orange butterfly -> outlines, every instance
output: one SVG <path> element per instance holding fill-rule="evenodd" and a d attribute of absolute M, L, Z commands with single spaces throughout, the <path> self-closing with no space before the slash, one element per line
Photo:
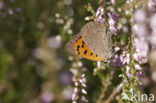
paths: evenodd
<path fill-rule="evenodd" d="M 86 24 L 81 30 L 81 32 L 76 35 L 68 42 L 66 46 L 66 50 L 70 53 L 74 55 L 77 55 L 81 57 L 86 58 L 90 60 L 97 61 L 102 61 L 107 62 L 107 60 L 111 57 L 112 53 L 111 36 L 111 35 L 107 30 L 104 22 L 100 22 L 96 21 L 95 22 L 91 22 Z"/>

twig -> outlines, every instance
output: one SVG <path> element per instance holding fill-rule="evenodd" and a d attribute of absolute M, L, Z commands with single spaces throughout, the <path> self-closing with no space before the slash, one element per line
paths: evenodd
<path fill-rule="evenodd" d="M 112 82 L 109 81 L 113 81 L 112 80 L 114 76 L 115 71 L 112 71 L 111 76 L 108 83 L 104 83 L 103 85 L 103 89 L 100 96 L 99 95 L 98 103 L 103 103 L 105 95 L 108 89 Z"/>
<path fill-rule="evenodd" d="M 122 87 L 122 83 L 120 83 L 115 89 L 113 92 L 104 103 L 109 103 L 113 100 L 115 95 L 116 95 L 120 92 Z"/>

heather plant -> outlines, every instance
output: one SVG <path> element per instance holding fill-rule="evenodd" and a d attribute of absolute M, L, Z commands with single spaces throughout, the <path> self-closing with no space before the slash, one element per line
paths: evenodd
<path fill-rule="evenodd" d="M 0 103 L 137 103 L 141 102 L 146 103 L 156 103 L 156 49 L 156 0 L 37 0 L 0 0 L 0 80 Z M 111 33 L 113 53 L 110 59 L 105 63 L 99 61 L 97 62 L 74 56 L 65 51 L 66 43 L 73 38 L 72 37 L 78 33 L 85 24 L 92 21 L 105 22 L 107 23 L 106 28 Z"/>

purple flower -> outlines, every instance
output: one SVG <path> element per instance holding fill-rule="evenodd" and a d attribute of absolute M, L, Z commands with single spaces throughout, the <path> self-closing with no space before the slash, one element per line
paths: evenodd
<path fill-rule="evenodd" d="M 114 5 L 116 2 L 116 0 L 111 0 L 111 3 Z"/>
<path fill-rule="evenodd" d="M 53 101 L 54 97 L 53 93 L 49 92 L 44 92 L 41 97 L 41 99 L 42 103 L 51 103 Z"/>
<path fill-rule="evenodd" d="M 126 66 L 124 65 L 129 64 L 130 60 L 130 54 L 126 52 L 128 51 L 123 51 L 121 55 L 119 56 L 120 55 L 115 55 L 113 60 L 112 61 L 112 65 L 116 67 L 121 66 Z"/>
<path fill-rule="evenodd" d="M 118 22 L 119 16 L 118 14 L 111 12 L 113 13 L 109 13 L 107 14 L 110 19 L 114 19 L 117 23 Z"/>
<path fill-rule="evenodd" d="M 42 48 L 36 48 L 33 53 L 34 57 L 38 58 L 36 59 L 41 59 L 47 56 L 44 55 L 50 56 L 46 54 L 48 54 L 46 50 Z"/>
<path fill-rule="evenodd" d="M 4 4 L 3 2 L 0 2 L 0 10 L 3 8 Z"/>
<path fill-rule="evenodd" d="M 152 35 L 150 37 L 150 42 L 152 46 L 156 46 L 156 32 L 152 32 Z"/>
<path fill-rule="evenodd" d="M 136 11 L 135 11 L 134 15 L 134 19 L 137 23 L 141 23 L 145 22 L 146 18 L 146 12 L 144 10 L 140 9 Z"/>
<path fill-rule="evenodd" d="M 139 78 L 140 82 L 145 74 L 146 68 L 144 68 L 144 69 L 137 72 L 136 71 L 136 76 Z"/>
<path fill-rule="evenodd" d="M 119 15 L 114 13 L 108 13 L 109 21 L 108 19 L 109 27 L 110 31 L 115 35 L 117 35 L 117 34 L 119 31 L 117 27 L 116 26 L 116 25 L 118 21 Z"/>
<path fill-rule="evenodd" d="M 110 26 L 109 28 L 111 32 L 115 35 L 118 35 L 116 34 L 120 31 L 114 26 Z"/>
<path fill-rule="evenodd" d="M 72 80 L 71 78 L 71 74 L 69 72 L 65 72 L 65 71 L 61 73 L 59 77 L 60 77 L 60 80 L 63 85 L 67 85 L 71 84 Z"/>
<path fill-rule="evenodd" d="M 54 48 L 58 48 L 62 46 L 62 43 L 61 36 L 59 35 L 55 36 L 54 36 L 50 38 L 49 37 L 47 44 L 48 42 L 49 47 Z"/>
<path fill-rule="evenodd" d="M 22 13 L 22 9 L 20 8 L 16 8 L 16 12 L 20 13 L 21 11 Z"/>
<path fill-rule="evenodd" d="M 13 15 L 14 13 L 15 12 L 11 9 L 9 9 L 8 12 L 10 15 Z"/>
<path fill-rule="evenodd" d="M 134 59 L 141 64 L 148 62 L 147 61 L 148 53 L 149 49 L 148 42 L 142 39 L 143 40 L 135 39 L 134 42 L 135 50 L 137 52 L 133 54 Z"/>
<path fill-rule="evenodd" d="M 117 0 L 109 0 L 111 1 L 106 3 L 109 5 L 115 5 L 116 1 Z"/>
<path fill-rule="evenodd" d="M 97 61 L 97 68 L 100 68 L 101 66 L 101 62 L 99 61 Z"/>
<path fill-rule="evenodd" d="M 155 11 L 156 9 L 156 0 L 148 0 L 148 9 L 151 11 Z"/>
<path fill-rule="evenodd" d="M 138 38 L 142 38 L 147 36 L 147 29 L 145 25 L 143 24 L 135 24 L 134 23 L 133 28 L 135 34 Z"/>
<path fill-rule="evenodd" d="M 82 100 L 83 102 L 88 103 L 88 101 L 83 95 Z"/>
<path fill-rule="evenodd" d="M 153 15 L 152 16 L 150 19 L 150 26 L 152 29 L 152 30 L 156 32 L 156 13 Z"/>
<path fill-rule="evenodd" d="M 97 9 L 96 16 L 99 22 L 103 22 L 105 20 L 104 15 L 104 8 L 102 7 L 100 7 Z"/>
<path fill-rule="evenodd" d="M 135 64 L 134 68 L 135 66 L 135 69 L 140 70 L 142 70 L 142 68 L 139 64 Z"/>
<path fill-rule="evenodd" d="M 116 23 L 114 19 L 109 19 L 108 22 L 110 26 L 114 26 Z"/>
<path fill-rule="evenodd" d="M 144 76 L 144 73 L 142 71 L 138 71 L 137 73 L 136 71 L 136 75 L 141 81 L 142 76 Z"/>
<path fill-rule="evenodd" d="M 130 70 L 130 67 L 128 66 L 126 66 L 126 73 L 129 79 L 130 77 L 131 79 L 132 74 L 131 76 Z"/>
<path fill-rule="evenodd" d="M 74 93 L 73 89 L 69 88 L 65 89 L 63 92 L 63 96 L 68 100 L 72 100 L 72 94 Z"/>

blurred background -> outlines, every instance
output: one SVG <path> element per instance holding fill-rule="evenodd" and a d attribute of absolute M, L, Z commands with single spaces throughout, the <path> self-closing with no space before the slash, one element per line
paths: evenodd
<path fill-rule="evenodd" d="M 134 91 L 141 91 L 142 93 L 149 94 L 151 93 L 156 94 L 156 87 L 155 89 L 156 77 L 155 67 L 156 61 L 155 56 L 156 52 L 152 52 L 152 56 L 153 65 L 143 58 L 140 59 L 146 61 L 144 62 L 138 63 L 138 61 L 133 59 L 130 61 L 130 65 L 135 68 L 130 71 L 128 62 L 126 61 L 127 64 L 122 64 L 118 54 L 114 60 L 116 66 L 109 68 L 107 66 L 103 69 L 99 70 L 96 63 L 88 60 L 83 59 L 81 61 L 65 52 L 65 45 L 71 38 L 73 36 L 79 32 L 82 26 L 88 22 L 89 18 L 92 14 L 94 14 L 99 6 L 98 4 L 99 0 L 95 1 L 96 0 L 0 0 L 0 103 L 72 103 L 88 103 L 104 103 L 96 101 L 102 101 L 109 97 L 114 90 L 114 88 L 120 84 L 123 78 L 124 81 L 122 90 L 131 93 L 130 91 L 135 87 Z M 138 8 L 137 3 L 130 3 L 134 0 L 129 0 L 125 3 L 126 0 L 117 0 L 117 5 L 115 6 L 110 4 L 121 16 L 119 21 L 121 25 L 119 25 L 121 34 L 117 36 L 113 34 L 113 39 L 115 46 L 119 46 L 123 52 L 119 51 L 118 53 L 122 59 L 132 59 L 126 56 L 134 53 L 133 41 L 129 42 L 132 33 L 131 28 L 131 18 L 134 11 L 129 8 L 135 7 Z M 123 94 L 119 91 L 115 94 L 118 94 L 114 101 L 111 97 L 113 103 L 124 103 L 121 98 L 127 93 Z M 142 12 L 136 12 L 139 21 L 141 16 Z M 138 27 L 136 34 L 144 31 Z M 81 98 L 83 101 L 76 102 L 77 98 Z M 114 10 L 108 6 L 109 12 Z M 156 2 L 151 6 L 156 8 Z M 149 14 L 153 16 L 153 11 Z M 140 42 L 139 47 L 143 47 Z M 141 81 L 143 85 L 138 85 Z M 106 0 L 114 2 L 114 0 Z M 138 6 L 142 3 L 138 2 Z M 146 68 L 146 74 L 144 72 Z M 132 71 L 133 75 L 130 74 Z M 78 75 L 75 76 L 76 72 Z M 117 17 L 119 16 L 113 14 Z"/>
<path fill-rule="evenodd" d="M 87 12 L 83 7 L 89 2 L 97 7 L 99 2 L 94 2 L 94 0 L 0 0 L 0 103 L 70 103 L 71 101 L 73 91 L 72 84 L 71 72 L 69 70 L 71 66 L 70 58 L 72 60 L 73 57 L 68 57 L 67 53 L 65 52 L 64 47 L 65 43 L 71 38 L 73 34 L 77 33 L 80 29 L 86 22 L 83 20 Z"/>

